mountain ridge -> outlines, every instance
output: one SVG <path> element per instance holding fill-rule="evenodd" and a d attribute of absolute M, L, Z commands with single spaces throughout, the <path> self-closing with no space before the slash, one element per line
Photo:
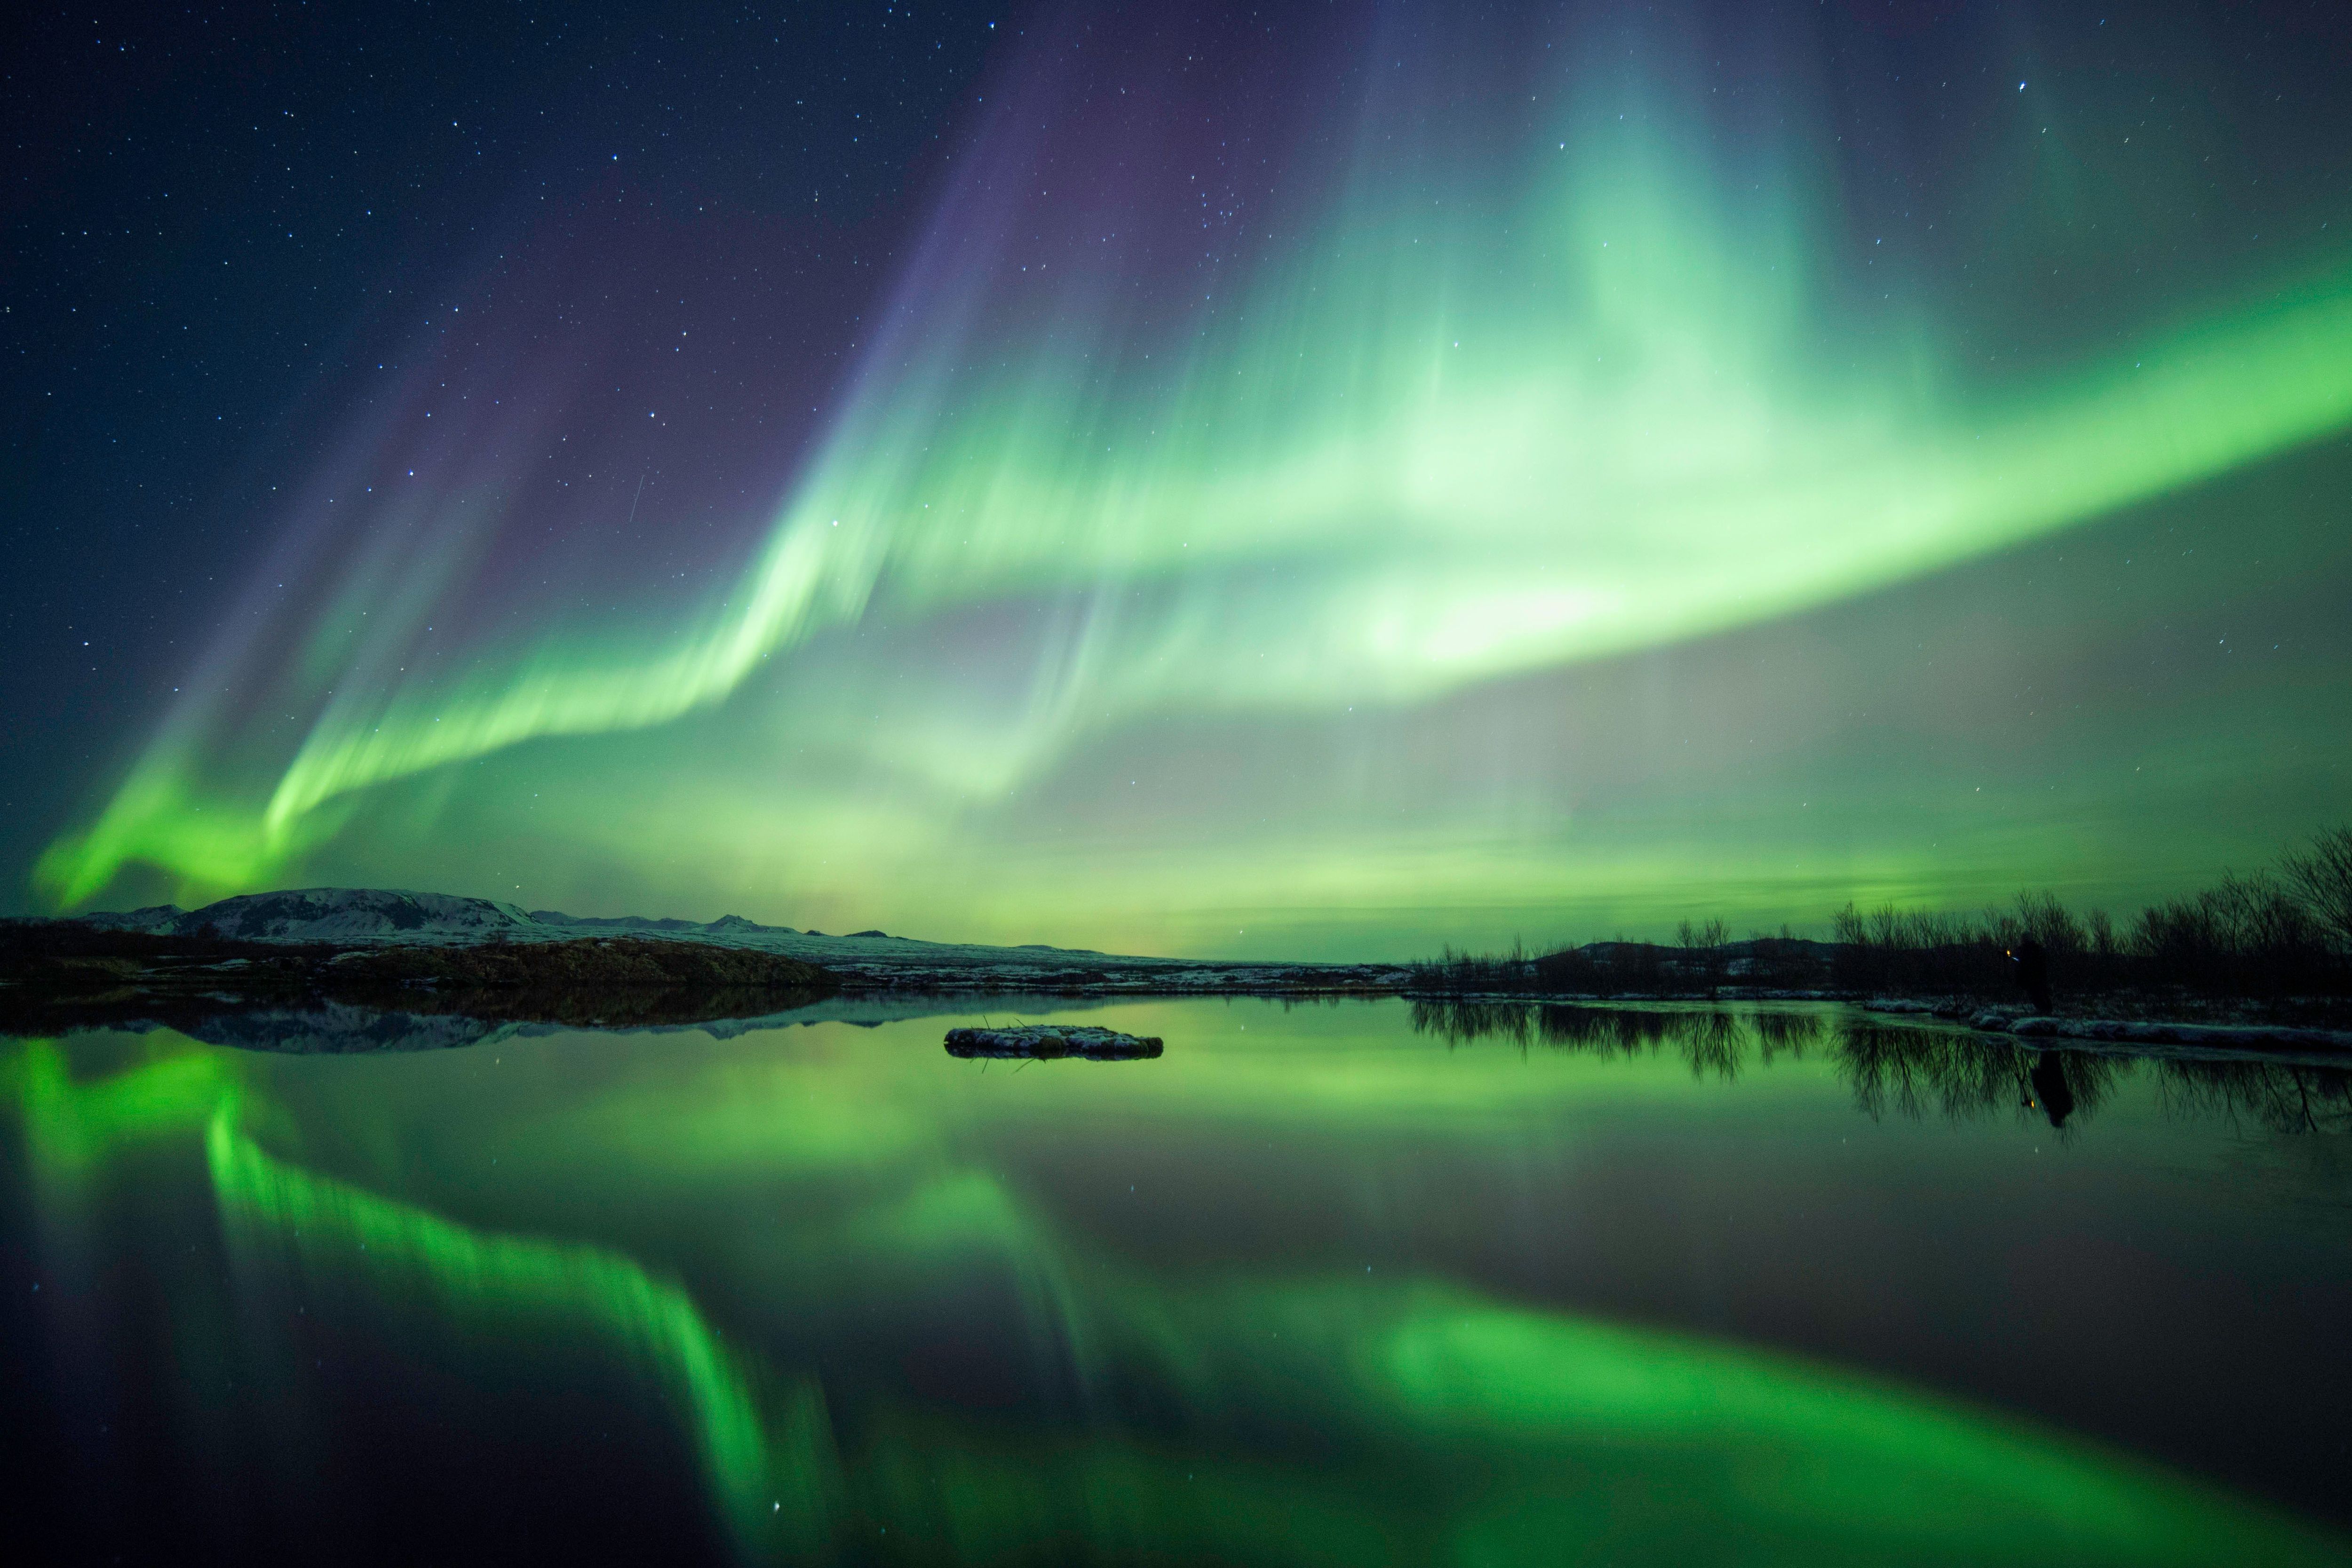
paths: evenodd
<path fill-rule="evenodd" d="M 1019 948 L 928 942 L 869 929 L 844 936 L 762 923 L 731 912 L 710 921 L 635 915 L 612 917 L 577 916 L 554 909 L 527 910 L 504 900 L 398 889 L 309 888 L 236 895 L 192 910 L 166 903 L 121 911 L 94 911 L 72 918 L 99 929 L 184 937 L 205 936 L 270 942 L 358 945 L 462 945 L 503 942 L 549 942 L 628 935 L 743 946 L 820 960 L 919 958 L 926 962 L 1040 963 L 1047 961 L 1099 960 L 1108 956 L 1096 950 L 1026 944 Z M 1181 965 L 1192 961 L 1141 957 L 1123 959 L 1124 963 Z"/>

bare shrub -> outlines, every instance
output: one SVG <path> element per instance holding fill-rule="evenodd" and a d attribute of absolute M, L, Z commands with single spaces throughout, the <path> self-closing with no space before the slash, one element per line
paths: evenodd
<path fill-rule="evenodd" d="M 2352 955 L 2352 826 L 2340 826 L 2317 834 L 2308 845 L 2287 854 L 2282 860 L 2281 872 L 2286 885 L 2337 955 Z"/>

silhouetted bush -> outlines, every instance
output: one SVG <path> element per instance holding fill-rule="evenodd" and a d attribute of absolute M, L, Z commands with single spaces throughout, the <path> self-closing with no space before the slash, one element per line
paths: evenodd
<path fill-rule="evenodd" d="M 1865 915 L 1850 905 L 1834 918 L 1839 943 L 1833 967 L 1837 984 L 1845 989 L 1886 994 L 1991 998 L 2015 994 L 2020 981 L 2014 957 L 2028 941 L 2040 943 L 2055 992 L 2102 992 L 2132 987 L 2179 990 L 2211 996 L 2266 999 L 2344 993 L 2352 952 L 2352 829 L 2337 828 L 2284 858 L 2283 876 L 2227 874 L 2210 889 L 2149 906 L 2122 936 L 2104 910 L 2079 921 L 2051 893 L 2021 893 L 2012 910 L 1989 910 L 1979 916 L 1885 910 Z"/>
<path fill-rule="evenodd" d="M 1729 964 L 1727 929 L 1724 921 L 1717 918 L 1697 925 L 1686 919 L 1681 921 L 1677 934 L 1682 976 L 1703 982 L 1710 995 L 1718 990 L 1726 976 Z"/>
<path fill-rule="evenodd" d="M 1410 965 L 1411 989 L 1428 994 L 1614 997 L 1710 996 L 1727 984 L 1770 990 L 1819 990 L 1832 980 L 1827 944 L 1787 935 L 1729 942 L 1722 921 L 1696 925 L 1686 921 L 1674 946 L 1617 939 L 1528 956 L 1519 945 L 1504 954 L 1477 954 L 1445 949 L 1440 958 Z"/>
<path fill-rule="evenodd" d="M 2214 994 L 2271 996 L 2330 988 L 2332 963 L 2319 927 L 2305 906 L 2271 877 L 2259 873 L 2248 877 L 2226 876 L 2219 886 L 2193 896 L 2156 905 L 2143 911 L 2134 933 L 2135 946 L 2146 960 L 2153 982 Z"/>
<path fill-rule="evenodd" d="M 2352 959 L 2352 826 L 2343 826 L 2319 833 L 2305 848 L 2289 852 L 2282 860 L 2282 876 L 2326 944 L 2338 959 Z"/>
<path fill-rule="evenodd" d="M 1438 960 L 1416 962 L 1409 966 L 1414 989 L 1441 992 L 1522 994 L 1534 988 L 1536 962 L 1528 960 L 1517 942 L 1508 954 L 1475 954 L 1446 946 Z"/>
<path fill-rule="evenodd" d="M 1832 918 L 1838 943 L 1832 963 L 1833 982 L 1840 989 L 1885 994 L 1924 994 L 1989 999 L 2011 995 L 2020 988 L 2018 955 L 2029 941 L 2041 945 L 2053 985 L 2061 989 L 2095 988 L 2112 984 L 2113 929 L 2103 911 L 2095 912 L 2089 924 L 2079 921 L 2048 892 L 2024 892 L 2011 910 L 1988 909 L 1978 916 L 1945 911 L 1903 911 L 1888 907 L 1864 915 L 1850 903 Z M 2094 942 L 2093 931 L 2105 933 L 2104 952 Z"/>
<path fill-rule="evenodd" d="M 1436 993 L 1617 997 L 1714 995 L 1726 983 L 1768 991 L 1836 990 L 1870 995 L 1925 996 L 1976 1003 L 2024 1000 L 2035 948 L 2050 990 L 2060 996 L 2140 989 L 2262 1000 L 2343 995 L 2352 991 L 2352 826 L 2338 826 L 2286 853 L 2276 874 L 2225 875 L 2215 888 L 2146 908 L 2125 932 L 2101 910 L 2078 918 L 2051 891 L 2021 891 L 2011 905 L 1974 913 L 1845 908 L 1832 916 L 1835 942 L 1820 944 L 1783 932 L 1730 943 L 1721 921 L 1682 921 L 1673 947 L 1621 939 L 1528 956 L 1517 946 L 1503 956 L 1454 952 L 1412 967 L 1414 989 Z"/>

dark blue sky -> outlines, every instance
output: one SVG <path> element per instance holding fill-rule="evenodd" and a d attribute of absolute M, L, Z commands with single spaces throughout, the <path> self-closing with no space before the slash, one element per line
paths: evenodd
<path fill-rule="evenodd" d="M 10 562 L 0 612 L 0 799 L 12 865 L 136 746 L 268 544 L 271 487 L 295 473 L 419 319 L 496 307 L 499 260 L 529 224 L 551 224 L 602 268 L 576 323 L 626 351 L 667 330 L 664 300 L 721 289 L 762 328 L 766 400 L 784 410 L 827 386 L 896 248 L 923 216 L 919 195 L 992 50 L 1013 37 L 1001 7 L 952 5 L 682 7 L 396 3 L 367 5 L 89 6 L 17 16 L 0 87 L 9 166 L 0 184 L 7 276 L 0 323 L 0 534 Z M 697 244 L 724 231 L 733 253 Z"/>

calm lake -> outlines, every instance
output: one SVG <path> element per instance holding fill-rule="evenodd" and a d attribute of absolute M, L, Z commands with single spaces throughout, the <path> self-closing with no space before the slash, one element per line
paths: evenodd
<path fill-rule="evenodd" d="M 0 1263 L 10 1537 L 42 1561 L 1612 1563 L 2352 1563 L 2352 1104 L 2340 1071 L 2023 1053 L 1823 1008 L 1423 1009 L 1396 1001 L 1289 1007 L 1250 999 L 1022 1010 L 1165 1038 L 1152 1061 L 964 1061 L 942 1051 L 943 1031 L 1017 1007 L 729 1030 L 511 1033 L 457 1048 L 303 1056 L 205 1045 L 169 1031 L 0 1041 Z"/>

